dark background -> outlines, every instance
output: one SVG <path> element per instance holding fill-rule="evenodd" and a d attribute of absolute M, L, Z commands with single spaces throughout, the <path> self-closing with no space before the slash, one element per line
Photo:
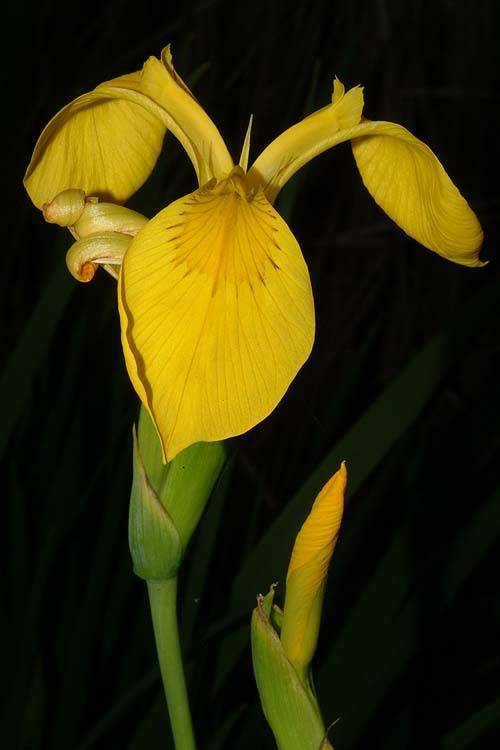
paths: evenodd
<path fill-rule="evenodd" d="M 133 577 L 126 541 L 132 428 L 139 407 L 125 374 L 120 346 L 114 282 L 102 272 L 88 286 L 78 285 L 65 271 L 64 255 L 71 241 L 67 232 L 45 224 L 23 191 L 22 178 L 38 134 L 53 114 L 67 102 L 113 76 L 140 68 L 147 57 L 171 42 L 176 66 L 216 123 L 237 159 L 251 112 L 254 116 L 251 161 L 275 135 L 329 100 L 334 73 L 348 86 L 364 84 L 366 117 L 400 122 L 432 147 L 477 214 L 485 230 L 484 269 L 459 268 L 418 246 L 387 219 L 363 188 L 347 143 L 322 156 L 293 178 L 277 204 L 297 236 L 311 271 L 319 327 L 313 353 L 274 415 L 232 445 L 234 457 L 194 541 L 181 580 L 181 617 L 199 748 L 274 746 L 258 706 L 246 638 L 255 595 L 283 577 L 292 539 L 319 485 L 347 458 L 350 493 L 341 538 L 332 568 L 315 671 L 322 708 L 337 750 L 367 748 L 497 749 L 500 718 L 499 484 L 498 375 L 500 302 L 498 165 L 499 4 L 491 0 L 281 2 L 71 2 L 12 5 L 4 15 L 2 347 L 4 358 L 1 390 L 2 510 L 2 662 L 5 668 L 1 733 L 8 748 L 161 748 L 169 741 L 143 583 Z M 169 136 L 152 182 L 132 202 L 149 215 L 195 187 L 194 172 L 179 145 Z"/>

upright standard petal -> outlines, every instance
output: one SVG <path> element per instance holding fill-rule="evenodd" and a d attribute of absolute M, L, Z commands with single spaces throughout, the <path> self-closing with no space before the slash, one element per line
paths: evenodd
<path fill-rule="evenodd" d="M 388 122 L 367 121 L 360 124 L 351 135 L 353 153 L 364 184 L 380 207 L 410 236 L 431 250 L 456 263 L 468 266 L 483 266 L 478 256 L 484 237 L 478 219 L 456 187 L 431 149 L 402 126 Z"/>
<path fill-rule="evenodd" d="M 314 337 L 314 310 L 309 275 L 299 247 L 289 228 L 260 191 L 248 193 L 242 169 L 236 168 L 228 178 L 213 182 L 168 206 L 147 224 L 131 243 L 122 266 L 119 285 L 119 304 L 125 357 L 131 381 L 151 415 L 161 440 L 165 460 L 171 460 L 181 449 L 194 442 L 218 440 L 241 434 L 266 417 L 275 407 L 311 351 Z"/>
<path fill-rule="evenodd" d="M 38 140 L 24 179 L 24 185 L 34 204 L 41 209 L 65 189 L 81 189 L 85 193 L 118 203 L 125 202 L 148 178 L 160 153 L 166 127 L 159 114 L 159 106 L 144 93 L 153 84 L 140 71 L 110 81 L 79 97 L 59 111 L 46 126 Z"/>
<path fill-rule="evenodd" d="M 316 156 L 349 138 L 350 129 L 360 122 L 363 106 L 363 88 L 355 87 L 346 93 L 343 84 L 335 77 L 331 103 L 310 115 L 281 134 L 261 153 L 252 166 L 248 174 L 250 180 L 256 185 L 262 186 L 269 201 L 273 203 L 280 190 L 297 171 Z"/>
<path fill-rule="evenodd" d="M 153 57 L 147 62 L 155 69 L 156 77 L 151 80 L 161 81 L 161 86 L 156 85 L 153 96 L 164 110 L 168 127 L 184 148 L 194 166 L 200 187 L 214 177 L 219 178 L 230 171 L 234 165 L 223 139 L 214 123 L 192 94 L 174 68 L 170 49 L 168 45 L 162 52 L 161 63 L 163 70 L 163 78 L 159 74 L 160 62 Z"/>

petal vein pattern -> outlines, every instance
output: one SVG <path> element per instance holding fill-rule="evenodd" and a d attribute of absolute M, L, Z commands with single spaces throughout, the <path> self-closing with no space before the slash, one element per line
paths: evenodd
<path fill-rule="evenodd" d="M 217 440 L 241 434 L 266 417 L 274 409 L 310 353 L 314 338 L 314 307 L 308 271 L 297 242 L 288 227 L 261 192 L 246 194 L 244 178 L 233 175 L 216 184 L 216 180 L 165 208 L 136 236 L 127 252 L 121 272 L 119 301 L 124 351 L 130 378 L 156 424 L 166 460 L 171 458 L 192 442 Z"/>
<path fill-rule="evenodd" d="M 426 247 L 454 262 L 468 266 L 479 266 L 484 265 L 478 258 L 483 238 L 482 230 L 477 218 L 430 148 L 400 125 L 381 121 L 366 121 L 354 129 L 352 144 L 353 153 L 364 184 L 380 207 L 409 235 Z"/>
<path fill-rule="evenodd" d="M 146 181 L 154 166 L 161 149 L 166 127 L 154 113 L 147 108 L 148 99 L 132 92 L 127 92 L 131 99 L 120 98 L 120 91 L 109 85 L 83 95 L 62 109 L 48 124 L 40 137 L 24 179 L 25 187 L 36 206 L 40 208 L 64 190 L 77 187 L 84 190 L 87 195 L 97 195 L 102 199 L 123 203 Z M 129 77 L 134 80 L 134 73 Z"/>

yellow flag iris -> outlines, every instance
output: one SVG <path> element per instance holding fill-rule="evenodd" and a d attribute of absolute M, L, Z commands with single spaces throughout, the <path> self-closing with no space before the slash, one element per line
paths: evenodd
<path fill-rule="evenodd" d="M 82 190 L 86 196 L 123 204 L 147 179 L 157 161 L 167 129 L 181 142 L 195 170 L 200 188 L 163 209 L 119 249 L 117 257 L 124 255 L 118 286 L 123 349 L 130 379 L 153 420 L 161 442 L 164 460 L 170 460 L 183 448 L 195 442 L 224 439 L 247 431 L 272 411 L 309 355 L 314 341 L 314 306 L 308 271 L 295 237 L 272 205 L 283 185 L 310 159 L 339 143 L 350 140 L 362 180 L 379 205 L 402 229 L 426 247 L 455 262 L 478 267 L 482 233 L 478 220 L 429 148 L 399 125 L 363 119 L 363 89 L 357 86 L 346 93 L 338 79 L 334 80 L 332 102 L 276 137 L 248 169 L 249 134 L 236 166 L 217 128 L 174 69 L 169 47 L 158 58 L 150 57 L 141 71 L 108 81 L 64 107 L 46 126 L 35 148 L 24 182 L 33 203 L 42 209 L 64 191 Z"/>

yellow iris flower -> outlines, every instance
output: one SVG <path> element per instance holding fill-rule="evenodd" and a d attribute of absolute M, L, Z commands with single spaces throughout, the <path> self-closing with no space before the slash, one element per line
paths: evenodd
<path fill-rule="evenodd" d="M 167 128 L 181 142 L 196 171 L 199 189 L 164 208 L 126 244 L 118 285 L 123 348 L 130 379 L 153 420 L 161 442 L 164 460 L 170 460 L 183 448 L 197 441 L 214 441 L 241 434 L 260 422 L 274 409 L 310 353 L 314 338 L 314 307 L 309 275 L 298 242 L 272 205 L 282 187 L 308 161 L 328 149 L 348 139 L 365 186 L 385 212 L 412 238 L 448 259 L 469 266 L 483 265 L 478 257 L 483 235 L 477 219 L 431 150 L 400 125 L 363 119 L 363 89 L 356 87 L 347 92 L 336 77 L 331 102 L 278 136 L 248 168 L 250 136 L 247 132 L 239 164 L 235 165 L 217 128 L 174 69 L 168 47 L 159 58 L 149 57 L 142 70 L 107 82 L 67 105 L 49 122 L 38 141 L 24 181 L 33 203 L 41 209 L 67 189 L 121 205 L 147 180 L 157 160 Z"/>

